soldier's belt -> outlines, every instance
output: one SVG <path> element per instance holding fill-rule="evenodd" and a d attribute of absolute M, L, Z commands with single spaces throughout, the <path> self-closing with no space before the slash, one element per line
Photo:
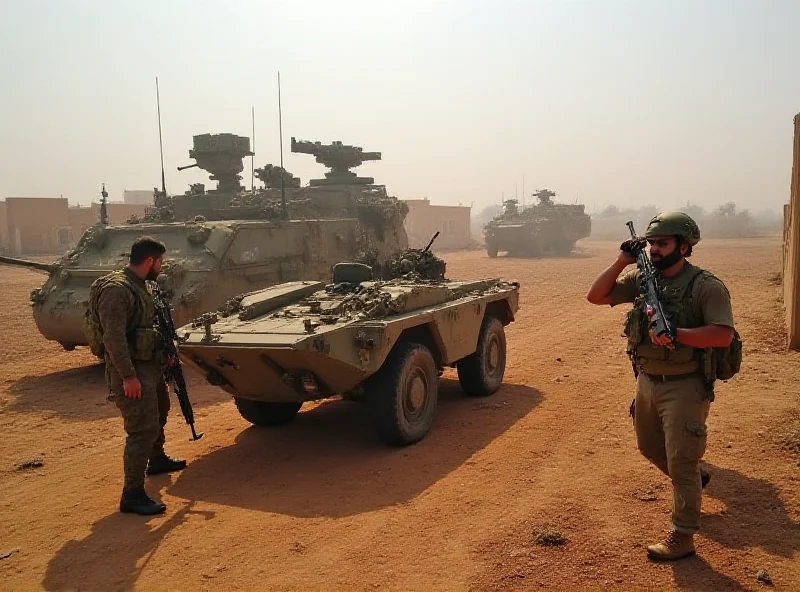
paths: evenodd
<path fill-rule="evenodd" d="M 669 382 L 674 381 L 683 380 L 694 377 L 700 377 L 700 373 L 696 371 L 694 372 L 670 375 L 666 374 L 653 374 L 645 372 L 641 372 L 644 374 L 650 379 L 655 382 Z"/>

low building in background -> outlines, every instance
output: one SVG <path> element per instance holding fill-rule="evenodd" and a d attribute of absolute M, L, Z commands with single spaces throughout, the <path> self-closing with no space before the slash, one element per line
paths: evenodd
<path fill-rule="evenodd" d="M 63 254 L 75 245 L 85 230 L 98 222 L 100 218 L 100 203 L 94 203 L 89 206 L 70 206 L 66 198 L 34 197 L 10 197 L 0 202 L 0 252 L 6 252 L 12 255 Z M 147 208 L 146 204 L 131 204 L 119 202 L 107 204 L 109 224 L 123 224 L 133 215 L 142 216 Z"/>
<path fill-rule="evenodd" d="M 129 190 L 125 189 L 123 192 L 123 201 L 125 204 L 152 205 L 154 196 L 153 190 Z"/>
<path fill-rule="evenodd" d="M 0 254 L 10 253 L 10 239 L 8 231 L 7 213 L 7 206 L 5 201 L 0 201 Z"/>
<path fill-rule="evenodd" d="M 403 200 L 410 208 L 404 224 L 411 248 L 424 248 L 436 232 L 440 232 L 433 248 L 440 250 L 445 249 L 465 249 L 470 247 L 472 242 L 471 225 L 471 206 L 432 205 L 427 197 L 423 199 L 409 199 Z"/>

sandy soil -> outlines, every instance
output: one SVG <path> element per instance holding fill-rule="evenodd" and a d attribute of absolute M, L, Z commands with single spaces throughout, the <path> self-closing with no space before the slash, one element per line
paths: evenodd
<path fill-rule="evenodd" d="M 746 345 L 743 373 L 719 389 L 710 416 L 707 464 L 713 476 L 704 498 L 703 530 L 697 541 L 698 556 L 672 565 L 648 562 L 643 547 L 661 537 L 668 526 L 671 498 L 669 483 L 637 453 L 628 408 L 634 387 L 620 332 L 625 308 L 593 307 L 583 298 L 590 281 L 615 255 L 614 242 L 582 241 L 572 257 L 534 260 L 488 257 L 481 251 L 446 254 L 450 278 L 501 276 L 522 282 L 521 311 L 508 329 L 509 359 L 505 387 L 491 398 L 476 401 L 462 395 L 451 371 L 443 376 L 442 399 L 432 433 L 420 444 L 402 449 L 385 448 L 373 434 L 361 405 L 338 401 L 305 407 L 294 424 L 273 430 L 252 427 L 239 417 L 230 398 L 195 374 L 188 378 L 202 440 L 192 443 L 175 402 L 168 427 L 168 450 L 191 461 L 183 473 L 149 479 L 148 489 L 168 505 L 167 515 L 150 519 L 117 513 L 124 432 L 114 406 L 106 402 L 102 367 L 84 350 L 65 352 L 36 333 L 27 298 L 43 277 L 29 270 L 0 267 L 0 410 L 0 589 L 246 590 L 259 589 L 420 590 L 609 589 L 755 590 L 762 587 L 755 574 L 766 569 L 778 590 L 800 590 L 800 459 L 781 439 L 798 422 L 800 353 L 785 351 L 779 279 L 781 252 L 778 237 L 737 242 L 702 241 L 693 259 L 719 274 L 732 290 L 737 325 Z M 567 539 L 561 546 L 537 546 L 533 535 L 549 526 Z M 16 465 L 37 459 L 44 465 L 20 470 Z"/>

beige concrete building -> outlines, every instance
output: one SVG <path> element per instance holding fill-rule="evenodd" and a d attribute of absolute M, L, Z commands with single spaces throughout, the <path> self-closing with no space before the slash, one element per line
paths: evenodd
<path fill-rule="evenodd" d="M 785 215 L 784 236 L 785 244 L 784 248 L 783 285 L 784 291 L 785 319 L 789 347 L 800 351 L 800 113 L 794 119 L 794 143 L 793 164 L 791 178 L 790 200 L 788 206 L 784 211 Z"/>
<path fill-rule="evenodd" d="M 66 198 L 29 197 L 10 197 L 5 199 L 6 205 L 6 216 L 10 250 L 13 255 L 30 254 L 49 254 L 63 252 L 73 244 L 72 231 L 67 218 L 68 202 Z"/>
<path fill-rule="evenodd" d="M 94 203 L 87 207 L 69 206 L 67 198 L 25 197 L 10 197 L 0 203 L 0 250 L 5 250 L 16 256 L 38 254 L 62 254 L 74 246 L 85 230 L 100 220 L 100 204 Z M 133 214 L 142 216 L 147 206 L 143 204 L 112 203 L 107 205 L 109 224 L 122 224 Z"/>
<path fill-rule="evenodd" d="M 472 239 L 471 232 L 471 206 L 432 205 L 428 198 L 403 200 L 410 208 L 404 224 L 409 240 L 409 246 L 413 248 L 424 248 L 436 232 L 441 232 L 434 245 L 435 249 L 463 249 L 469 247 Z"/>
<path fill-rule="evenodd" d="M 7 208 L 5 201 L 0 201 L 0 253 L 10 252 L 10 244 L 7 219 L 6 206 Z"/>
<path fill-rule="evenodd" d="M 123 192 L 123 202 L 127 204 L 152 205 L 154 196 L 153 194 L 153 190 L 128 190 L 126 188 Z"/>

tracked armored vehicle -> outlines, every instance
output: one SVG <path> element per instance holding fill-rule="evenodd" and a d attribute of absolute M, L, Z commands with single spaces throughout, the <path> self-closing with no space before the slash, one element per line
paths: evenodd
<path fill-rule="evenodd" d="M 195 184 L 183 195 L 169 196 L 154 189 L 154 204 L 141 219 L 133 218 L 128 224 L 108 225 L 104 219 L 84 233 L 77 245 L 55 264 L 47 265 L 6 258 L 0 259 L 1 263 L 30 266 L 50 274 L 42 286 L 30 294 L 35 322 L 42 335 L 69 350 L 87 343 L 81 329 L 91 283 L 100 276 L 126 265 L 130 245 L 138 236 L 151 235 L 167 245 L 163 278 L 165 293 L 173 306 L 176 323 L 184 323 L 204 311 L 216 308 L 238 293 L 298 279 L 328 279 L 336 261 L 355 260 L 380 268 L 392 254 L 408 245 L 403 223 L 408 207 L 369 178 L 358 178 L 346 169 L 361 163 L 363 155 L 378 160 L 381 153 L 362 153 L 360 148 L 336 143 L 329 145 L 292 140 L 293 151 L 311 153 L 334 170 L 319 184 L 306 187 L 284 169 L 268 165 L 257 171 L 265 185 L 262 189 L 246 191 L 240 184 L 243 158 L 251 153 L 248 138 L 230 134 L 196 135 L 190 155 L 197 161 L 194 165 L 208 171 L 219 186 L 207 192 L 203 184 Z"/>
<path fill-rule="evenodd" d="M 429 431 L 438 400 L 438 378 L 444 367 L 455 367 L 463 390 L 472 396 L 487 396 L 497 391 L 502 384 L 506 362 L 505 326 L 512 322 L 518 307 L 518 284 L 492 279 L 449 281 L 444 278 L 444 263 L 439 264 L 418 250 L 395 258 L 385 269 L 385 279 L 373 279 L 372 268 L 352 262 L 335 265 L 331 284 L 312 280 L 289 282 L 239 296 L 220 311 L 205 314 L 177 330 L 181 361 L 204 373 L 208 382 L 230 392 L 241 415 L 256 426 L 272 426 L 291 422 L 304 403 L 337 395 L 365 402 L 378 435 L 390 445 L 404 445 L 418 442 Z"/>
<path fill-rule="evenodd" d="M 590 235 L 591 231 L 591 218 L 585 211 L 584 205 L 576 204 L 557 204 L 553 202 L 554 192 L 544 189 L 533 194 L 540 203 L 520 210 L 516 200 L 507 200 L 504 205 L 504 212 L 486 225 L 484 229 L 484 238 L 488 257 L 496 257 L 501 250 L 513 256 L 539 256 L 549 253 L 560 255 L 569 255 L 577 241 Z"/>

